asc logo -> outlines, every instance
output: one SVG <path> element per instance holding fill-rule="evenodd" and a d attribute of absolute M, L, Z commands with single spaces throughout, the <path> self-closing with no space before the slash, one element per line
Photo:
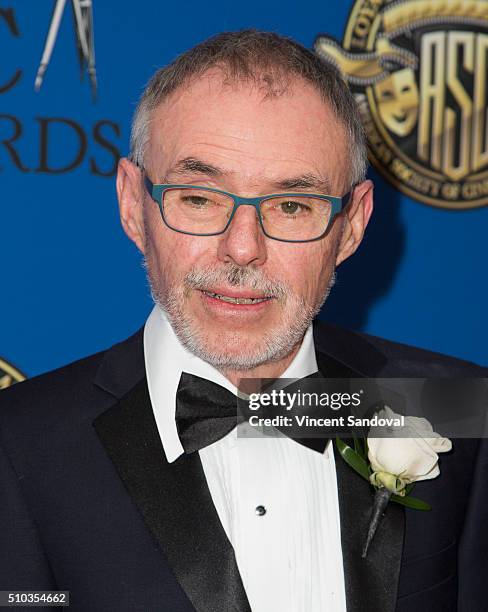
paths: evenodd
<path fill-rule="evenodd" d="M 488 199 L 488 0 L 357 0 L 350 13 L 342 45 L 326 35 L 319 35 L 315 42 L 315 50 L 322 59 L 333 63 L 339 68 L 355 94 L 368 138 L 372 164 L 398 189 L 419 201 L 442 207 L 461 209 L 487 205 Z"/>
<path fill-rule="evenodd" d="M 20 371 L 4 360 L 0 358 L 0 390 L 4 389 L 12 385 L 17 382 L 25 381 L 25 377 Z"/>

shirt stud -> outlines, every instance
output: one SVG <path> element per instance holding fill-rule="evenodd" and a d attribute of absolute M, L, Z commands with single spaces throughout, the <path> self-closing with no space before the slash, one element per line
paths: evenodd
<path fill-rule="evenodd" d="M 265 513 L 266 515 L 266 508 L 262 505 L 258 505 L 255 509 L 255 514 L 258 516 L 263 516 Z"/>

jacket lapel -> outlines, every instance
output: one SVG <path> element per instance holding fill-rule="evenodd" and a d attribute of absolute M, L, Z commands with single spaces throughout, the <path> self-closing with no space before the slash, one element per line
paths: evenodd
<path fill-rule="evenodd" d="M 341 535 L 347 606 L 348 612 L 393 612 L 396 607 L 398 583 L 403 547 L 404 525 L 404 509 L 397 504 L 391 502 L 387 508 L 365 559 L 361 555 L 369 524 L 370 513 L 373 503 L 373 494 L 371 485 L 352 470 L 334 448 L 337 477 L 341 524 Z"/>
<path fill-rule="evenodd" d="M 173 463 L 167 463 L 153 414 L 146 381 L 145 377 L 116 404 L 97 417 L 93 424 L 127 490 L 165 556 L 181 586 L 198 612 L 213 612 L 218 609 L 239 612 L 250 612 L 250 607 L 240 577 L 232 546 L 228 540 L 212 501 L 198 453 L 183 455 Z"/>
<path fill-rule="evenodd" d="M 334 447 L 341 527 L 341 537 L 347 607 L 348 612 L 393 612 L 396 607 L 398 583 L 403 549 L 404 527 L 404 508 L 391 502 L 387 508 L 365 559 L 361 557 L 363 547 L 368 529 L 371 509 L 373 504 L 373 487 L 345 463 L 333 443 Z M 317 360 L 319 369 L 323 376 L 333 378 L 361 378 L 366 374 L 326 353 L 317 350 Z"/>

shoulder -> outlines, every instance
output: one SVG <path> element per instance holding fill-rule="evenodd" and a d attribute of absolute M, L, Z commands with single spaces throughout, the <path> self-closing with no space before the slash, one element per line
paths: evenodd
<path fill-rule="evenodd" d="M 326 353 L 331 354 L 359 370 L 366 376 L 403 377 L 443 377 L 448 376 L 471 377 L 488 377 L 488 369 L 475 363 L 450 356 L 360 332 L 337 327 L 328 323 L 316 320 L 314 324 L 314 337 L 317 349 Z"/>
<path fill-rule="evenodd" d="M 61 432 L 74 427 L 81 422 L 90 421 L 114 401 L 114 394 L 96 383 L 98 375 L 101 371 L 109 369 L 106 363 L 114 361 L 126 365 L 129 371 L 131 363 L 131 354 L 135 341 L 142 346 L 140 330 L 128 339 L 105 350 L 81 359 L 57 369 L 18 383 L 0 392 L 0 429 L 5 437 L 29 431 L 46 434 L 52 430 Z M 128 377 L 122 368 L 120 376 L 127 379 Z"/>
<path fill-rule="evenodd" d="M 0 392 L 0 426 L 5 434 L 9 431 L 45 430 L 50 427 L 59 427 L 76 418 L 83 418 L 83 411 L 93 409 L 97 394 L 92 382 L 96 372 L 103 358 L 105 352 L 103 351 L 52 371 L 32 378 L 16 384 Z"/>

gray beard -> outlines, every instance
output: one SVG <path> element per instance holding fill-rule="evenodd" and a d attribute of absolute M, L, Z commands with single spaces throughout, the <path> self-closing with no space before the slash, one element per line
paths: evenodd
<path fill-rule="evenodd" d="M 320 310 L 329 295 L 336 278 L 335 271 L 331 276 L 326 290 L 314 306 L 308 305 L 283 282 L 270 280 L 258 269 L 251 267 L 243 267 L 228 263 L 223 269 L 208 268 L 191 270 L 184 278 L 182 283 L 171 286 L 165 291 L 160 290 L 157 280 L 152 277 L 149 265 L 144 261 L 152 297 L 156 305 L 164 311 L 180 343 L 193 354 L 220 370 L 247 371 L 268 363 L 279 361 L 287 356 L 302 339 L 307 329 Z M 221 284 L 251 288 L 274 298 L 281 304 L 284 317 L 278 327 L 263 331 L 259 341 L 252 351 L 243 351 L 235 355 L 209 348 L 204 329 L 200 329 L 197 322 L 187 315 L 184 304 L 193 290 L 208 290 Z M 239 334 L 236 332 L 235 343 L 239 344 Z M 225 334 L 228 342 L 229 334 Z"/>

